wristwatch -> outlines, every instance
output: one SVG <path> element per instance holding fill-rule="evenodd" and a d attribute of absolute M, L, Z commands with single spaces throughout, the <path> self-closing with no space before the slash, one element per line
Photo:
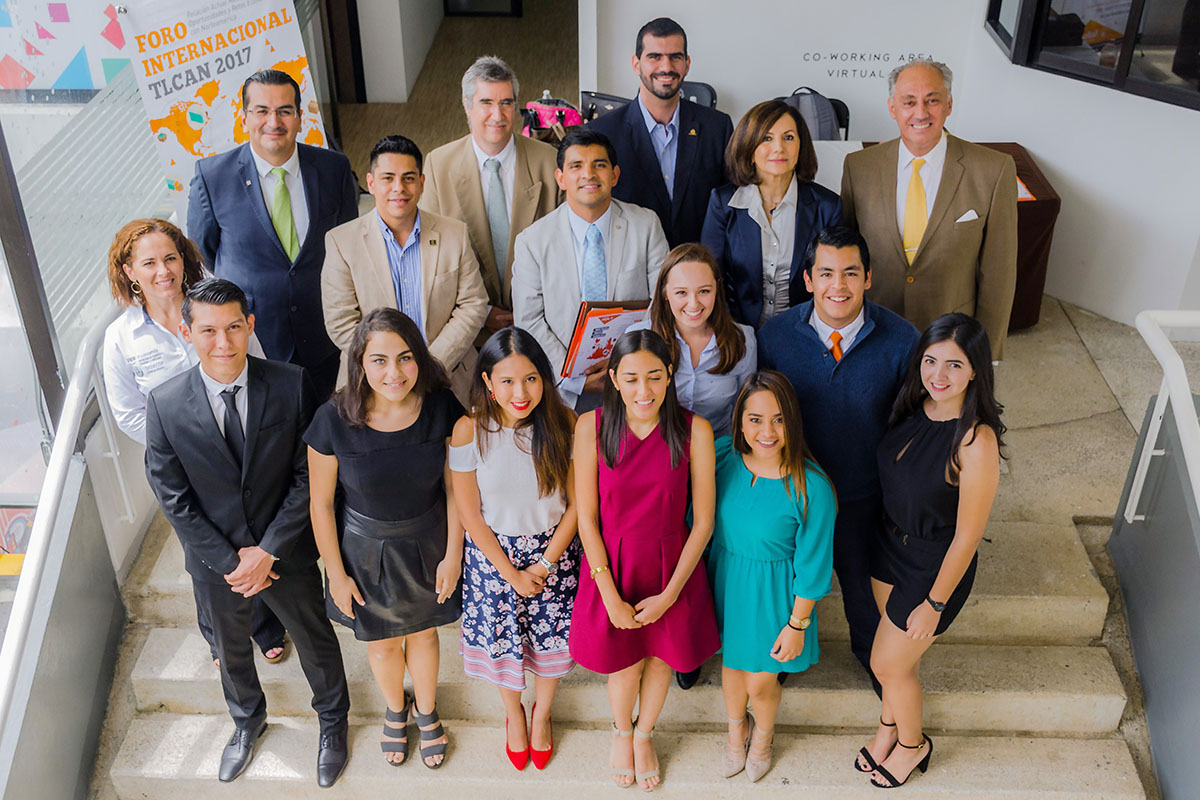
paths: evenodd
<path fill-rule="evenodd" d="M 946 603 L 933 600 L 932 597 L 927 595 L 926 600 L 936 612 L 940 613 L 944 611 L 946 606 Z"/>
<path fill-rule="evenodd" d="M 546 559 L 544 554 L 538 558 L 538 563 L 546 569 L 548 575 L 554 575 L 559 566 L 557 562 L 552 562 Z"/>
<path fill-rule="evenodd" d="M 792 629 L 802 631 L 806 630 L 811 624 L 811 616 L 801 619 L 797 619 L 792 614 L 789 618 L 788 624 Z"/>

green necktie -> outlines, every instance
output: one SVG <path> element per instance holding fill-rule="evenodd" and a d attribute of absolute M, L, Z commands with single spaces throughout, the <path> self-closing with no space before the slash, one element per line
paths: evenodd
<path fill-rule="evenodd" d="M 283 247 L 290 261 L 295 261 L 300 249 L 292 212 L 290 193 L 286 185 L 285 178 L 287 171 L 282 167 L 275 167 L 269 171 L 277 178 L 277 184 L 270 213 L 273 226 Z"/>

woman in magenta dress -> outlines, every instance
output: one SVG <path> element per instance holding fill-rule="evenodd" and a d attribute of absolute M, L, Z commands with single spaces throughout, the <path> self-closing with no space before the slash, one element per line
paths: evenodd
<path fill-rule="evenodd" d="M 671 375 L 669 348 L 658 334 L 644 330 L 623 334 L 611 353 L 601 409 L 581 415 L 576 428 L 575 459 L 579 531 L 585 552 L 579 588 L 573 612 L 569 645 L 572 657 L 585 668 L 609 675 L 609 697 L 613 715 L 612 778 L 620 787 L 636 781 L 647 791 L 660 784 L 659 762 L 650 737 L 668 692 L 672 671 L 693 671 L 718 650 L 719 642 L 712 597 L 704 569 L 695 569 L 712 533 L 715 501 L 713 430 L 707 421 L 678 406 Z M 692 510 L 690 529 L 686 521 L 690 483 Z"/>

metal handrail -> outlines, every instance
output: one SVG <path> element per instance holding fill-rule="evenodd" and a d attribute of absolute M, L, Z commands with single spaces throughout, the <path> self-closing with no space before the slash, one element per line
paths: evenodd
<path fill-rule="evenodd" d="M 75 454 L 79 431 L 96 372 L 97 356 L 107 327 L 122 311 L 114 302 L 93 324 L 81 342 L 75 361 L 37 506 L 28 545 L 10 614 L 9 622 L 0 652 L 0 730 L 7 729 L 18 676 L 18 669 L 28 639 L 37 596 L 41 586 L 51 542 L 51 536 L 56 524 L 71 460 Z"/>
<path fill-rule="evenodd" d="M 1158 435 L 1169 399 L 1178 431 L 1187 477 L 1195 501 L 1200 503 L 1200 424 L 1183 360 L 1167 337 L 1164 328 L 1200 329 L 1200 311 L 1174 310 L 1145 310 L 1136 316 L 1136 325 L 1147 345 L 1163 369 L 1163 379 L 1124 511 L 1125 522 L 1131 523 L 1145 519 L 1145 515 L 1136 513 L 1151 458 L 1166 454 L 1157 445 Z"/>

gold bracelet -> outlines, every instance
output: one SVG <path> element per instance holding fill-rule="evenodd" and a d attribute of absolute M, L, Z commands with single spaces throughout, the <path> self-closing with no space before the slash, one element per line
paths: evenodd
<path fill-rule="evenodd" d="M 595 567 L 590 568 L 590 576 L 594 581 L 597 575 L 604 572 L 609 570 L 609 565 L 606 565 Z"/>

